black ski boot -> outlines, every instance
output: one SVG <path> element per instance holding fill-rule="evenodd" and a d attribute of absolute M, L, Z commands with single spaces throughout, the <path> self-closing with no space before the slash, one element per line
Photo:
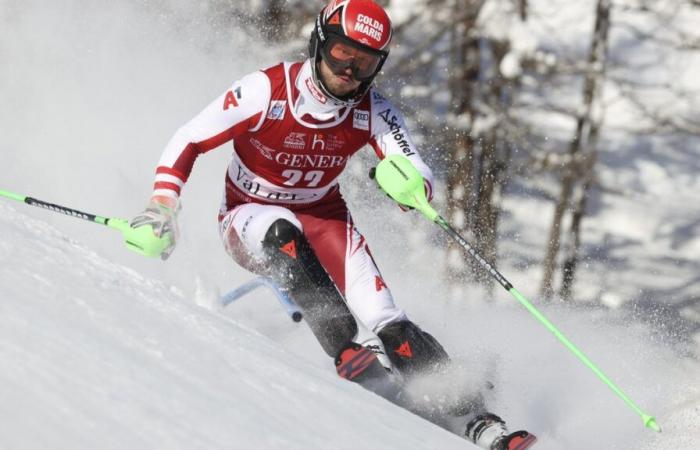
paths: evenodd
<path fill-rule="evenodd" d="M 335 360 L 336 371 L 340 377 L 359 384 L 368 390 L 380 396 L 401 407 L 406 408 L 407 406 L 401 398 L 401 385 L 397 379 L 382 365 L 373 351 L 359 344 L 352 342 L 342 348 Z"/>
<path fill-rule="evenodd" d="M 467 424 L 465 434 L 466 438 L 486 450 L 524 450 L 529 448 L 536 442 L 537 437 L 524 430 L 514 432 L 509 434 L 503 420 L 494 414 L 486 413 L 478 416 L 473 419 Z"/>

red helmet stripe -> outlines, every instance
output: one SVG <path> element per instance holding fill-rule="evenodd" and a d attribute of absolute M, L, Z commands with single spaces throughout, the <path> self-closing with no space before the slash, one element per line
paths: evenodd
<path fill-rule="evenodd" d="M 328 21 L 332 14 L 342 6 L 350 0 L 333 0 L 326 6 L 325 11 L 325 20 Z"/>

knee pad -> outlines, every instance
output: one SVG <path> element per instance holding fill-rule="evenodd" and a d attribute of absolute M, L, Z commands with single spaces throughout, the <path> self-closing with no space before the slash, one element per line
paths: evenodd
<path fill-rule="evenodd" d="M 400 321 L 388 325 L 377 333 L 384 345 L 389 358 L 396 368 L 405 376 L 409 377 L 424 372 L 437 371 L 443 369 L 449 362 L 449 357 L 439 342 L 432 336 L 422 330 L 411 321 Z"/>
<path fill-rule="evenodd" d="M 269 228 L 262 243 L 270 265 L 268 272 L 272 278 L 289 291 L 290 296 L 303 311 L 305 320 L 323 348 L 329 356 L 335 357 L 341 349 L 354 339 L 357 333 L 357 324 L 342 296 L 326 271 L 321 264 L 302 231 L 286 219 L 278 219 Z"/>
<path fill-rule="evenodd" d="M 335 289 L 335 285 L 325 271 L 303 233 L 297 226 L 285 219 L 277 219 L 269 228 L 263 241 L 263 248 L 270 261 L 273 270 L 283 269 L 287 272 L 294 272 L 295 267 L 301 269 L 315 286 L 322 286 L 329 289 Z"/>

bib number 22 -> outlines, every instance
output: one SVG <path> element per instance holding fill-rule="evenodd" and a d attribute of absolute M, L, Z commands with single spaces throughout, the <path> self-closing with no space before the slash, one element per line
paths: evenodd
<path fill-rule="evenodd" d="M 303 179 L 306 183 L 306 187 L 316 187 L 320 182 L 325 172 L 317 170 L 309 171 L 304 174 L 304 171 L 289 169 L 282 172 L 282 176 L 288 179 L 284 183 L 285 186 L 295 186 Z"/>

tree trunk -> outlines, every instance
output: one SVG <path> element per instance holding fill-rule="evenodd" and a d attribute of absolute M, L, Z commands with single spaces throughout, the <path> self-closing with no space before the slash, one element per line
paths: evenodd
<path fill-rule="evenodd" d="M 569 250 L 564 266 L 564 282 L 560 293 L 570 298 L 580 244 L 580 225 L 585 212 L 586 200 L 593 176 L 593 164 L 596 158 L 596 148 L 601 119 L 594 109 L 599 106 L 605 66 L 610 18 L 610 0 L 598 0 L 596 11 L 596 19 L 584 82 L 583 97 L 585 111 L 577 120 L 576 133 L 569 149 L 569 153 L 572 157 L 562 179 L 562 188 L 557 202 L 548 240 L 548 247 L 544 262 L 543 279 L 541 287 L 541 295 L 546 299 L 551 299 L 554 293 L 553 280 L 556 263 L 560 248 L 562 222 L 567 211 L 570 207 L 571 198 L 575 188 L 580 185 L 581 192 L 575 209 L 571 211 L 570 243 Z M 585 153 L 581 159 L 581 153 Z"/>
<path fill-rule="evenodd" d="M 448 179 L 448 218 L 460 234 L 468 232 L 475 250 L 495 266 L 497 257 L 497 236 L 501 194 L 510 157 L 510 148 L 503 129 L 498 123 L 507 119 L 506 112 L 513 98 L 505 94 L 509 88 L 500 72 L 500 64 L 511 46 L 508 41 L 485 40 L 475 35 L 474 25 L 483 1 L 464 0 L 455 5 L 455 17 L 459 17 L 469 7 L 472 12 L 460 23 L 456 23 L 453 34 L 453 74 L 450 85 L 452 96 L 451 115 L 455 118 L 460 130 L 452 143 L 452 159 Z M 492 277 L 484 273 L 482 267 L 465 257 L 460 246 L 451 243 L 448 261 L 452 262 L 448 271 L 449 281 L 459 283 L 467 277 L 487 287 L 486 297 L 491 298 L 490 293 L 494 286 Z M 476 135 L 473 126 L 478 113 L 488 122 L 495 122 L 488 129 Z M 487 117 L 475 109 L 477 101 L 490 110 Z M 482 68 L 482 60 L 487 60 L 488 64 Z"/>
<path fill-rule="evenodd" d="M 556 260 L 559 253 L 560 245 L 560 235 L 561 225 L 564 217 L 565 211 L 568 206 L 573 188 L 574 177 L 570 175 L 566 175 L 562 180 L 561 191 L 555 209 L 547 243 L 547 250 L 544 262 L 543 277 L 541 288 L 541 295 L 546 300 L 552 299 L 553 291 L 552 281 L 556 267 Z"/>
<path fill-rule="evenodd" d="M 586 211 L 586 207 L 593 179 L 593 169 L 597 156 L 597 151 L 593 150 L 587 163 L 585 168 L 586 176 L 583 185 L 579 190 L 578 199 L 575 204 L 572 214 L 569 236 L 570 241 L 567 253 L 563 263 L 562 272 L 562 283 L 559 295 L 562 300 L 569 301 L 571 298 L 576 269 L 578 264 L 581 239 L 581 224 Z"/>
<path fill-rule="evenodd" d="M 521 21 L 527 21 L 528 5 L 527 0 L 517 0 L 517 3 L 518 11 Z"/>
<path fill-rule="evenodd" d="M 501 193 L 503 188 L 509 158 L 508 145 L 499 126 L 494 126 L 480 141 L 481 148 L 477 192 L 473 228 L 476 238 L 475 247 L 479 254 L 496 266 L 497 252 L 498 220 L 499 216 Z M 490 88 L 484 95 L 495 114 L 501 115 L 500 121 L 505 117 L 504 111 L 508 106 L 504 100 L 505 81 L 496 70 L 491 79 Z M 490 46 L 494 68 L 498 68 L 509 49 L 509 42 L 491 41 Z M 487 285 L 487 294 L 490 298 L 494 286 L 493 278 L 479 269 L 477 280 Z"/>
<path fill-rule="evenodd" d="M 448 219 L 459 233 L 465 233 L 469 226 L 469 215 L 474 205 L 473 187 L 474 183 L 475 142 L 470 133 L 465 128 L 470 129 L 475 117 L 474 103 L 474 91 L 477 87 L 480 70 L 480 50 L 478 37 L 474 35 L 473 31 L 477 14 L 464 14 L 465 8 L 473 7 L 469 0 L 455 2 L 455 17 L 464 16 L 463 20 L 453 25 L 452 42 L 452 65 L 450 78 L 451 104 L 451 114 L 455 119 L 456 131 L 453 139 L 449 140 L 450 150 L 450 162 L 447 177 L 448 207 Z M 463 280 L 469 266 L 459 245 L 449 242 L 448 273 L 449 280 Z M 466 126 L 460 125 L 466 122 Z"/>

